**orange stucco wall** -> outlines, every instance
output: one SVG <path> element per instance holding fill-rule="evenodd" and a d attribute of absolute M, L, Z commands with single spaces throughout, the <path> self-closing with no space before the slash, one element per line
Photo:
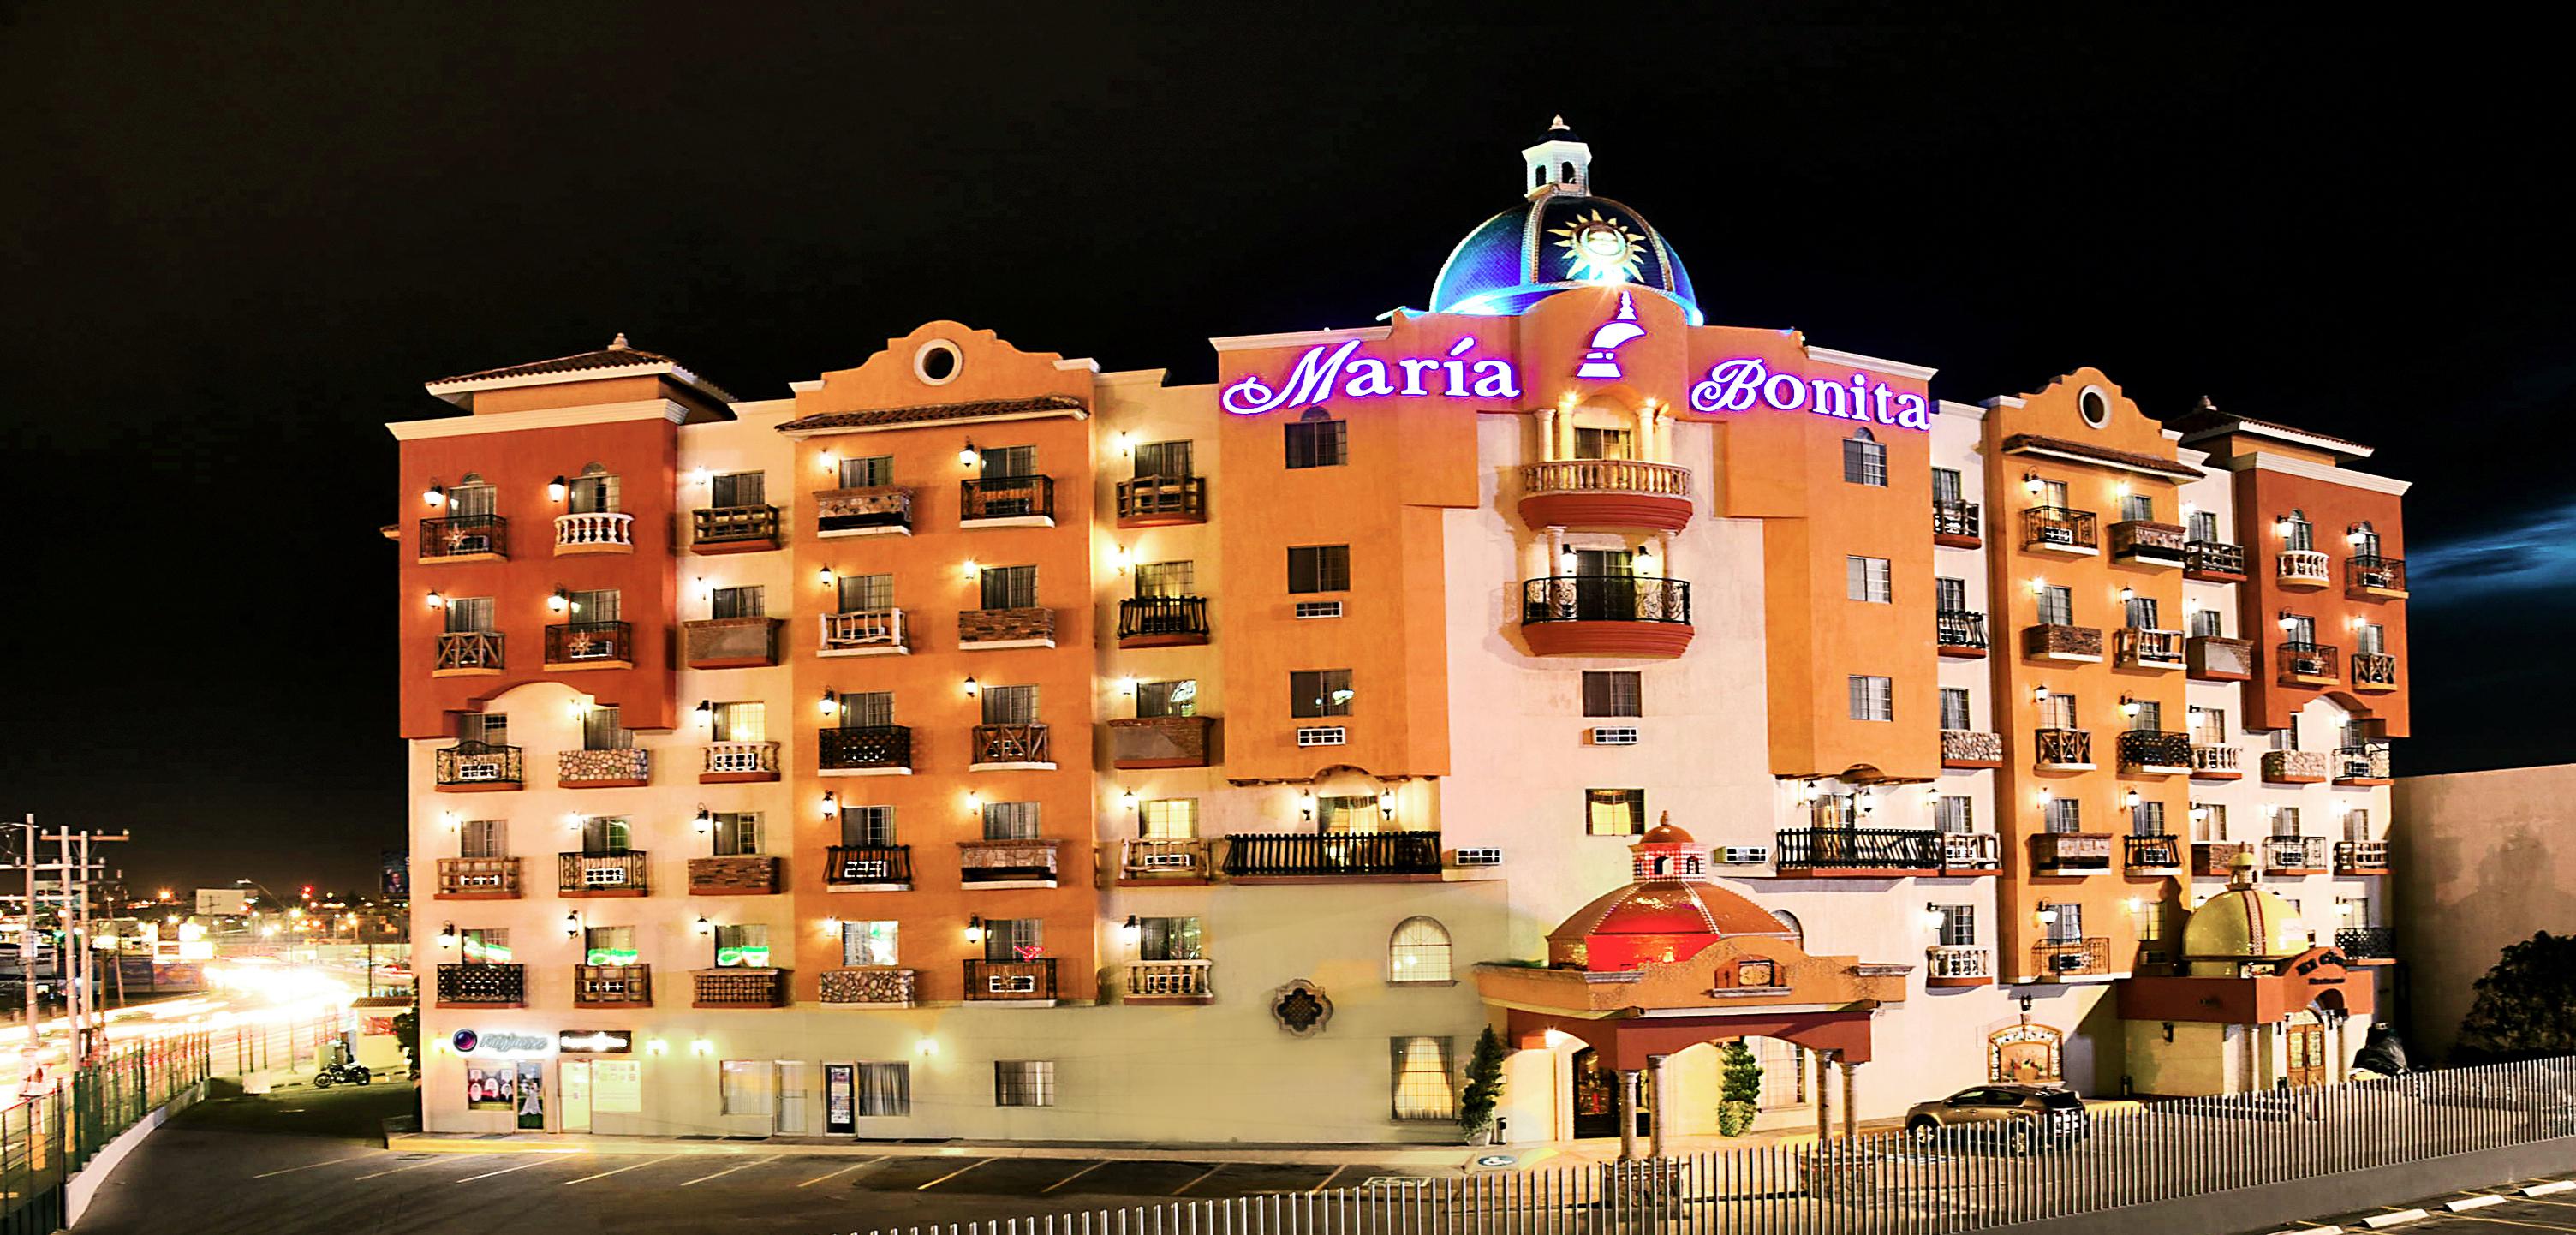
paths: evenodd
<path fill-rule="evenodd" d="M 2405 553 L 2399 496 L 2251 466 L 2237 472 L 2234 493 L 2236 524 L 2248 550 L 2248 581 L 2240 587 L 2240 629 L 2257 642 L 2259 671 L 2245 687 L 2254 723 L 2270 729 L 2286 725 L 2299 708 L 2322 693 L 2366 721 L 2375 736 L 2404 737 L 2410 733 L 2408 691 L 2413 665 L 2407 654 L 2406 600 L 2349 594 L 2345 586 L 2349 527 L 2367 520 L 2378 534 L 2382 557 L 2402 558 Z M 2283 610 L 2314 617 L 2317 643 L 2341 648 L 2342 688 L 2320 688 L 2280 681 L 2278 649 L 2283 636 L 2276 621 Z M 2282 588 L 2275 559 L 2285 545 L 2274 523 L 2293 509 L 2301 510 L 2313 527 L 2313 545 L 2331 559 L 2329 587 L 2311 590 Z M 2397 690 L 2359 693 L 2350 689 L 2357 620 L 2384 626 L 2387 653 L 2398 658 Z M 2272 443 L 2246 444 L 2266 454 L 2283 454 Z"/>

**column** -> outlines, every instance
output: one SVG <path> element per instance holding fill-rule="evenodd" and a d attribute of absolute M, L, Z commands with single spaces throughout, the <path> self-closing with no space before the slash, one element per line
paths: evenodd
<path fill-rule="evenodd" d="M 1649 1101 L 1650 1155 L 1659 1159 L 1667 1156 L 1666 1137 L 1668 1098 L 1665 1066 L 1668 1055 L 1651 1053 L 1647 1056 L 1646 1091 Z"/>
<path fill-rule="evenodd" d="M 1635 1121 L 1640 1079 L 1638 1071 L 1633 1069 L 1618 1070 L 1619 1086 L 1618 1112 L 1620 1139 L 1620 1161 L 1635 1161 L 1638 1157 Z"/>
<path fill-rule="evenodd" d="M 1841 1066 L 1843 1085 L 1843 1106 L 1842 1119 L 1844 1140 L 1849 1141 L 1854 1139 L 1856 1133 L 1855 1102 L 1855 1072 L 1858 1065 L 1843 1059 Z"/>
<path fill-rule="evenodd" d="M 1556 462 L 1559 456 L 1556 450 L 1558 410 L 1552 407 L 1539 409 L 1538 418 L 1542 432 L 1541 449 L 1541 462 Z"/>
<path fill-rule="evenodd" d="M 1576 456 L 1575 446 L 1576 432 L 1575 415 L 1573 406 L 1563 407 L 1558 418 L 1557 460 L 1573 460 Z"/>
<path fill-rule="evenodd" d="M 1820 1145 L 1830 1145 L 1832 1137 L 1831 1100 L 1829 1087 L 1830 1073 L 1830 1051 L 1812 1050 L 1811 1054 L 1814 1061 L 1814 1089 L 1817 1119 L 1817 1132 Z"/>

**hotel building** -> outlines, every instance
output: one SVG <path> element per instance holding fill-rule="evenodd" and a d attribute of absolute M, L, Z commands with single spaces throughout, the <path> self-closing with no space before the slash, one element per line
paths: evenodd
<path fill-rule="evenodd" d="M 627 344 L 430 382 L 457 413 L 398 423 L 400 655 L 422 961 L 428 1130 L 1350 1142 L 1449 1139 L 1467 1051 L 1488 1024 L 1504 1034 L 1510 1140 L 1616 1134 L 1623 1097 L 1685 1134 L 1716 1125 L 1716 1043 L 1741 1039 L 1763 1060 L 1765 1121 L 1871 1118 L 1984 1079 L 2059 1077 L 2088 1092 L 2198 1092 L 2337 1076 L 2359 1042 L 2330 991 L 2285 1022 L 2223 1028 L 2185 1065 L 2120 1021 L 2116 983 L 2184 969 L 2183 918 L 2246 856 L 2303 923 L 2290 932 L 2383 984 L 2387 740 L 2406 735 L 2401 484 L 2352 469 L 2368 447 L 2207 406 L 2149 414 L 2093 368 L 1973 405 L 1934 398 L 1929 367 L 1826 349 L 1793 330 L 1712 324 L 1672 244 L 1633 209 L 1592 192 L 1590 150 L 1560 125 L 1523 153 L 1523 195 L 1460 242 L 1419 310 L 1355 328 L 1215 340 L 1217 382 L 1183 386 L 933 321 L 767 399 L 738 399 L 677 360 Z"/>

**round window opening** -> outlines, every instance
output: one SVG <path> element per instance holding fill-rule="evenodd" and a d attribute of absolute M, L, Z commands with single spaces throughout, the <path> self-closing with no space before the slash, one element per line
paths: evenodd
<path fill-rule="evenodd" d="M 925 343 L 917 350 L 914 361 L 916 376 L 926 384 L 940 385 L 955 379 L 963 362 L 955 344 L 943 339 L 937 339 Z"/>
<path fill-rule="evenodd" d="M 2086 424 L 2097 429 L 2105 426 L 2109 418 L 2109 408 L 2106 397 L 2098 390 L 2088 389 L 2080 395 L 2079 411 Z"/>

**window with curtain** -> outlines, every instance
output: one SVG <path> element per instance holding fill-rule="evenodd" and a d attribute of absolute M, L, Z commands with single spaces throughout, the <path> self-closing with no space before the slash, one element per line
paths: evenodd
<path fill-rule="evenodd" d="M 983 449 L 979 452 L 981 476 L 994 479 L 1012 479 L 1038 476 L 1034 445 L 1014 445 Z"/>
<path fill-rule="evenodd" d="M 1936 505 L 1947 506 L 1955 505 L 1964 501 L 1964 488 L 1962 474 L 1958 469 L 1936 467 L 1932 471 L 1934 500 Z"/>
<path fill-rule="evenodd" d="M 566 613 L 571 623 L 613 622 L 622 620 L 622 593 L 615 589 L 593 589 L 569 591 Z"/>
<path fill-rule="evenodd" d="M 718 856 L 753 856 L 760 854 L 759 831 L 760 815 L 753 812 L 720 812 L 714 814 L 712 827 L 713 855 Z"/>
<path fill-rule="evenodd" d="M 2313 550 L 2313 528 L 2302 511 L 2294 509 L 2280 522 L 2284 525 L 2282 531 L 2283 547 L 2288 550 Z"/>
<path fill-rule="evenodd" d="M 890 726 L 894 724 L 894 696 L 890 691 L 845 693 L 837 696 L 836 716 L 840 728 L 866 728 Z"/>
<path fill-rule="evenodd" d="M 491 485 L 469 479 L 448 490 L 447 496 L 447 516 L 458 519 L 489 517 L 497 512 L 497 489 Z"/>
<path fill-rule="evenodd" d="M 1586 834 L 1598 836 L 1632 836 L 1642 834 L 1645 829 L 1645 805 L 1643 789 L 1607 789 L 1595 788 L 1586 790 Z"/>
<path fill-rule="evenodd" d="M 2204 803 L 2194 803 L 2191 808 L 2194 825 L 2194 839 L 2198 841 L 2221 842 L 2226 841 L 2228 832 L 2227 809 L 2224 804 Z"/>
<path fill-rule="evenodd" d="M 2134 596 L 2127 599 L 2124 604 L 2124 615 L 2127 626 L 2134 630 L 2147 630 L 2160 629 L 2158 601 L 2153 597 Z"/>
<path fill-rule="evenodd" d="M 2161 899 L 2140 897 L 2133 899 L 2130 904 L 2133 931 L 2138 942 L 2144 944 L 2160 942 L 2164 935 L 2164 906 Z"/>
<path fill-rule="evenodd" d="M 456 733 L 460 741 L 482 742 L 488 745 L 499 746 L 508 745 L 508 723 L 506 714 L 485 712 L 461 712 L 454 714 L 457 720 Z"/>
<path fill-rule="evenodd" d="M 1194 594 L 1195 567 L 1193 561 L 1169 561 L 1140 564 L 1135 567 L 1135 595 L 1139 597 L 1180 597 Z"/>
<path fill-rule="evenodd" d="M 1374 795 L 1328 795 L 1317 798 L 1319 831 L 1328 834 L 1370 834 L 1380 831 L 1384 821 L 1378 797 Z"/>
<path fill-rule="evenodd" d="M 623 728 L 621 722 L 621 709 L 616 706 L 593 706 L 585 710 L 583 716 L 584 750 L 616 750 L 633 748 L 635 736 L 633 731 Z"/>
<path fill-rule="evenodd" d="M 1449 1120 L 1457 1118 L 1453 1088 L 1452 1039 L 1445 1037 L 1413 1036 L 1391 1038 L 1393 1113 L 1396 1120 Z"/>
<path fill-rule="evenodd" d="M 727 967 L 765 968 L 770 966 L 771 954 L 767 927 L 763 924 L 721 924 L 714 927 L 715 965 L 720 968 Z"/>
<path fill-rule="evenodd" d="M 600 926 L 586 928 L 584 932 L 584 963 L 590 965 L 631 965 L 637 963 L 640 955 L 637 949 L 635 928 L 631 926 Z"/>
<path fill-rule="evenodd" d="M 580 824 L 584 856 L 621 856 L 631 851 L 631 826 L 625 817 L 585 817 Z"/>
<path fill-rule="evenodd" d="M 446 632 L 451 634 L 486 633 L 494 631 L 494 599 L 486 597 L 456 597 L 447 599 L 444 607 Z"/>
<path fill-rule="evenodd" d="M 1637 717 L 1642 715 L 1642 699 L 1641 674 L 1636 671 L 1585 671 L 1582 676 L 1584 715 L 1588 717 Z"/>
<path fill-rule="evenodd" d="M 2196 706 L 2190 706 L 2188 710 L 2188 721 L 2193 741 L 2200 744 L 2218 744 L 2227 741 L 2227 713 L 2222 709 Z"/>
<path fill-rule="evenodd" d="M 765 703 L 757 701 L 718 703 L 711 711 L 710 736 L 715 742 L 766 742 Z"/>
<path fill-rule="evenodd" d="M 1024 725 L 1037 723 L 1039 714 L 1039 688 L 1034 685 L 994 685 L 981 687 L 979 692 L 981 723 L 988 725 Z"/>
<path fill-rule="evenodd" d="M 1877 441 L 1868 429 L 1858 429 L 1842 442 L 1844 479 L 1846 483 L 1878 487 L 1887 487 L 1887 459 L 1885 446 Z"/>
<path fill-rule="evenodd" d="M 1941 918 L 1937 941 L 1944 946 L 1972 946 L 1977 942 L 1976 927 L 1976 912 L 1974 904 L 1951 904 L 1935 906 Z"/>
<path fill-rule="evenodd" d="M 2224 621 L 2222 611 L 2214 608 L 2198 608 L 2190 611 L 2190 634 L 2194 637 L 2216 638 L 2224 636 Z"/>
<path fill-rule="evenodd" d="M 1963 795 L 1942 795 L 1936 801 L 1936 826 L 1940 831 L 1948 833 L 1965 833 L 1974 831 L 1973 810 L 1973 799 Z"/>
<path fill-rule="evenodd" d="M 909 1064 L 905 1062 L 862 1063 L 856 1064 L 855 1083 L 855 1114 L 862 1116 L 901 1116 L 910 1114 Z"/>
<path fill-rule="evenodd" d="M 2054 903 L 2042 902 L 2043 911 L 2054 911 L 2054 919 L 2045 923 L 2044 936 L 2047 942 L 2058 943 L 2079 942 L 2083 937 L 2082 908 L 2081 903 Z"/>
<path fill-rule="evenodd" d="M 1390 937 L 1388 982 L 1397 984 L 1412 983 L 1446 983 L 1452 980 L 1450 935 L 1438 920 L 1425 916 L 1414 916 L 1401 922 Z"/>
<path fill-rule="evenodd" d="M 2164 803 L 2151 801 L 2141 801 L 2130 808 L 2132 834 L 2139 836 L 2160 836 L 2166 834 Z"/>
<path fill-rule="evenodd" d="M 506 820 L 468 820 L 459 825 L 459 857 L 491 859 L 508 857 L 506 841 Z"/>
<path fill-rule="evenodd" d="M 1139 803 L 1140 836 L 1150 839 L 1188 839 L 1197 836 L 1198 802 L 1194 797 L 1143 801 Z"/>
<path fill-rule="evenodd" d="M 621 510 L 619 477 L 607 473 L 594 463 L 578 477 L 569 481 L 567 487 L 567 512 L 574 514 L 615 513 Z"/>
<path fill-rule="evenodd" d="M 1972 729 L 1969 689 L 1964 687 L 1942 687 L 1939 692 L 1940 712 L 1940 728 L 1947 730 L 1965 731 Z"/>
<path fill-rule="evenodd" d="M 841 807 L 839 814 L 841 844 L 845 846 L 882 847 L 897 844 L 895 807 L 888 805 L 857 805 Z"/>
<path fill-rule="evenodd" d="M 1630 430 L 1612 427 L 1579 427 L 1575 428 L 1574 457 L 1579 460 L 1625 460 L 1633 457 Z"/>
<path fill-rule="evenodd" d="M 772 1097 L 775 1063 L 764 1060 L 725 1060 L 720 1063 L 720 1113 L 727 1116 L 772 1116 Z"/>
<path fill-rule="evenodd" d="M 1892 678 L 1881 676 L 1853 675 L 1847 679 L 1848 702 L 1850 719 L 1866 721 L 1892 721 Z"/>
<path fill-rule="evenodd" d="M 1296 671 L 1291 674 L 1292 718 L 1338 717 L 1351 715 L 1354 693 L 1351 683 L 1352 672 L 1346 668 L 1314 671 Z"/>
<path fill-rule="evenodd" d="M 717 508 L 745 507 L 765 505 L 765 473 L 755 471 L 716 474 L 710 480 L 710 503 Z"/>
<path fill-rule="evenodd" d="M 2280 838 L 2294 838 L 2302 835 L 2301 808 L 2292 806 L 2283 806 L 2274 809 L 2272 817 L 2272 836 Z"/>
<path fill-rule="evenodd" d="M 513 960 L 506 929 L 470 928 L 459 932 L 462 958 L 468 964 L 508 964 Z"/>
<path fill-rule="evenodd" d="M 868 456 L 841 460 L 839 467 L 839 483 L 842 488 L 868 488 L 892 485 L 892 456 Z"/>
<path fill-rule="evenodd" d="M 1012 961 L 1020 959 L 1020 949 L 1043 949 L 1043 920 L 1034 918 L 1014 919 L 985 919 L 984 958 L 988 961 Z"/>
<path fill-rule="evenodd" d="M 1038 569 L 1033 564 L 1001 567 L 984 567 L 979 571 L 981 608 L 989 610 L 1002 609 L 1032 608 L 1037 606 L 1036 578 Z"/>
<path fill-rule="evenodd" d="M 1193 917 L 1140 917 L 1138 923 L 1137 958 L 1146 961 L 1190 961 L 1204 959 L 1200 919 Z"/>
<path fill-rule="evenodd" d="M 1137 690 L 1137 717 L 1143 718 L 1194 716 L 1198 682 L 1190 680 L 1139 683 Z"/>
<path fill-rule="evenodd" d="M 711 592 L 710 616 L 715 619 L 754 618 L 765 616 L 764 588 L 758 586 L 717 587 Z"/>
<path fill-rule="evenodd" d="M 2071 589 L 2064 585 L 2046 585 L 2038 597 L 2038 620 L 2040 624 L 2057 625 L 2073 625 Z"/>
<path fill-rule="evenodd" d="M 2121 517 L 2123 521 L 2142 522 L 2152 522 L 2154 518 L 2154 504 L 2151 496 L 2140 494 L 2129 494 L 2121 498 Z"/>
<path fill-rule="evenodd" d="M 844 921 L 841 925 L 844 966 L 892 966 L 900 964 L 899 923 L 891 920 L 869 920 L 865 921 Z"/>
<path fill-rule="evenodd" d="M 842 613 L 877 612 L 893 609 L 893 575 L 889 574 L 839 575 L 835 579 L 838 611 Z"/>
<path fill-rule="evenodd" d="M 2130 729 L 2138 731 L 2160 731 L 2162 727 L 2161 720 L 2161 702 L 2153 700 L 2131 700 L 2136 710 L 2130 717 Z"/>
<path fill-rule="evenodd" d="M 1186 478 L 1194 475 L 1193 441 L 1181 440 L 1141 444 L 1135 449 L 1132 475 L 1136 478 Z"/>
<path fill-rule="evenodd" d="M 2045 825 L 2048 832 L 2058 834 L 2076 833 L 2083 829 L 2079 799 L 2059 796 L 2050 798 L 2045 808 Z"/>
<path fill-rule="evenodd" d="M 984 840 L 1014 840 L 1037 839 L 1040 834 L 1040 803 L 1032 801 L 992 802 L 983 804 L 981 812 L 982 836 Z"/>
<path fill-rule="evenodd" d="M 2043 720 L 2043 727 L 2066 729 L 2080 728 L 2079 717 L 2078 696 L 2069 693 L 2055 692 L 2039 703 L 2038 711 Z"/>
<path fill-rule="evenodd" d="M 994 1063 L 995 1087 L 995 1105 L 1005 1107 L 1046 1107 L 1055 1105 L 1055 1074 L 1053 1061 L 999 1060 Z"/>
<path fill-rule="evenodd" d="M 2188 517 L 2188 540 L 2219 544 L 2217 520 L 2215 512 L 2202 510 L 2191 512 Z"/>
<path fill-rule="evenodd" d="M 1965 579 L 1950 577 L 1936 577 L 1936 611 L 1940 613 L 1963 613 L 1969 611 Z"/>

